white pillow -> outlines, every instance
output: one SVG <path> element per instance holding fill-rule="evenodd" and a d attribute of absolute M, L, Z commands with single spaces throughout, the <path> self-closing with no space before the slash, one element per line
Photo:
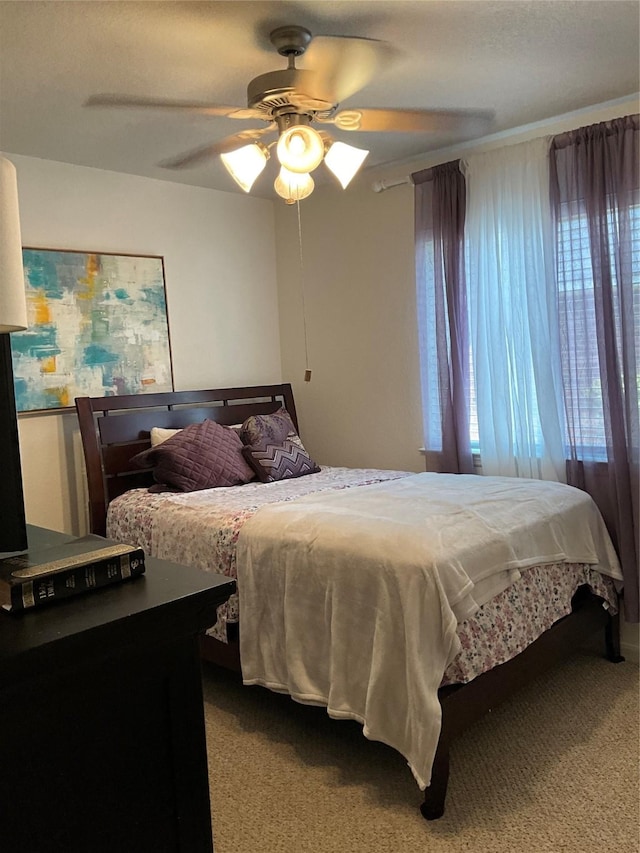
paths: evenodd
<path fill-rule="evenodd" d="M 153 427 L 150 434 L 151 442 L 151 446 L 154 447 L 160 444 L 180 432 L 182 429 L 174 428 L 167 428 Z M 233 424 L 229 428 L 239 432 L 243 425 L 241 424 Z"/>
<path fill-rule="evenodd" d="M 167 428 L 153 427 L 150 434 L 151 442 L 151 446 L 154 447 L 160 444 L 180 432 L 182 430 L 175 428 Z"/>

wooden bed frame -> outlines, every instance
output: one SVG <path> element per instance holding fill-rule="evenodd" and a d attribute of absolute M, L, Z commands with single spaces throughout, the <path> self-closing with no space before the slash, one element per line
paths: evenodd
<path fill-rule="evenodd" d="M 130 458 L 150 446 L 151 427 L 181 427 L 209 418 L 223 425 L 240 424 L 251 414 L 269 414 L 284 405 L 297 428 L 298 424 L 291 384 L 274 385 L 98 398 L 81 397 L 75 400 L 84 452 L 89 496 L 90 529 L 94 533 L 106 536 L 106 515 L 109 502 L 129 489 L 149 486 L 153 482 L 151 472 L 132 469 Z M 442 714 L 442 727 L 430 784 L 420 810 L 426 819 L 435 819 L 443 815 L 449 774 L 449 749 L 454 738 L 489 711 L 570 653 L 600 629 L 604 628 L 606 655 L 613 662 L 621 661 L 619 641 L 619 620 L 605 612 L 601 600 L 583 586 L 574 597 L 572 613 L 559 621 L 515 658 L 466 684 L 443 687 L 439 692 Z M 226 644 L 206 635 L 201 640 L 202 659 L 240 672 L 238 632 Z"/>

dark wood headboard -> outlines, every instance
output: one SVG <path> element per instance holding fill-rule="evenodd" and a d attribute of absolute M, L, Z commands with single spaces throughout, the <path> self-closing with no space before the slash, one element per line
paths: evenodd
<path fill-rule="evenodd" d="M 249 415 L 274 413 L 281 405 L 287 409 L 297 429 L 298 425 L 291 384 L 286 384 L 106 397 L 77 397 L 75 401 L 84 453 L 89 496 L 90 532 L 104 536 L 106 531 L 106 513 L 109 502 L 129 489 L 150 486 L 153 482 L 151 472 L 133 469 L 130 461 L 133 456 L 150 446 L 151 427 L 180 428 L 207 418 L 228 426 L 242 423 Z"/>

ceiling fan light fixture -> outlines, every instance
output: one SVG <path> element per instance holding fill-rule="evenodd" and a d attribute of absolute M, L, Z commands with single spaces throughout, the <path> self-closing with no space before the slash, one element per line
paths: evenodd
<path fill-rule="evenodd" d="M 315 184 L 310 174 L 296 173 L 290 171 L 282 167 L 274 183 L 274 188 L 277 194 L 285 200 L 287 204 L 292 204 L 307 197 L 313 192 Z"/>
<path fill-rule="evenodd" d="M 325 163 L 329 169 L 339 181 L 344 190 L 358 171 L 369 153 L 368 150 L 358 148 L 339 141 L 331 143 L 324 158 Z"/>
<path fill-rule="evenodd" d="M 226 169 L 239 186 L 247 193 L 251 190 L 254 182 L 264 169 L 270 154 L 264 145 L 253 143 L 230 152 L 221 154 L 221 159 Z"/>
<path fill-rule="evenodd" d="M 324 143 L 319 133 L 307 125 L 296 125 L 287 129 L 280 135 L 277 145 L 277 154 L 280 164 L 290 172 L 299 173 L 309 173 L 322 162 L 324 155 Z"/>

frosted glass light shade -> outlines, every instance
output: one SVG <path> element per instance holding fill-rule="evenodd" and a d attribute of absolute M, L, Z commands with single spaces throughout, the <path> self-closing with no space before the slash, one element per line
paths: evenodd
<path fill-rule="evenodd" d="M 0 157 L 0 334 L 27 329 L 27 313 L 17 188 L 17 180 L 15 166 L 5 158 Z"/>
<path fill-rule="evenodd" d="M 309 196 L 313 191 L 315 185 L 313 179 L 309 174 L 293 173 L 282 167 L 279 174 L 274 183 L 274 188 L 278 195 L 285 199 L 288 204 L 292 204 Z"/>
<path fill-rule="evenodd" d="M 253 143 L 221 155 L 221 159 L 226 169 L 241 188 L 248 193 L 257 178 L 265 168 L 268 157 L 268 152 L 261 144 Z"/>
<path fill-rule="evenodd" d="M 326 165 L 339 181 L 343 188 L 346 188 L 361 166 L 365 159 L 368 155 L 369 151 L 351 146 L 342 142 L 336 141 L 331 144 L 324 158 Z"/>
<path fill-rule="evenodd" d="M 277 155 L 281 165 L 289 171 L 296 173 L 308 173 L 317 167 L 322 162 L 324 155 L 324 143 L 318 132 L 306 125 L 296 125 L 283 132 L 280 136 L 277 145 Z"/>

